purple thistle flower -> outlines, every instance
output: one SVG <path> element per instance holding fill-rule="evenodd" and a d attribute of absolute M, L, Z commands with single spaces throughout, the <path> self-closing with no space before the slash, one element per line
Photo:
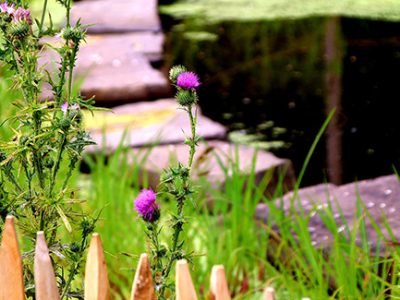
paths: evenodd
<path fill-rule="evenodd" d="M 0 4 L 0 11 L 3 12 L 10 14 L 10 15 L 14 13 L 15 9 L 14 8 L 14 4 L 9 5 L 7 2 L 4 2 Z"/>
<path fill-rule="evenodd" d="M 148 222 L 152 222 L 156 221 L 159 217 L 159 206 L 156 202 L 156 195 L 154 191 L 150 189 L 143 189 L 134 201 L 135 210 L 142 216 L 144 220 Z"/>
<path fill-rule="evenodd" d="M 183 89 L 192 89 L 197 88 L 200 84 L 200 82 L 198 76 L 193 72 L 184 72 L 180 74 L 179 74 L 177 78 L 177 86 L 178 86 Z"/>
<path fill-rule="evenodd" d="M 32 20 L 30 15 L 30 11 L 26 9 L 20 7 L 12 13 L 12 17 L 14 22 L 20 22 L 25 21 L 30 25 L 32 25 Z"/>

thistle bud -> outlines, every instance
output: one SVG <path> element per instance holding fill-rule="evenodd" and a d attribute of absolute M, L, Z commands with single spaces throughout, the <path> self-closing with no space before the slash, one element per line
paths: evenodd
<path fill-rule="evenodd" d="M 190 106 L 196 103 L 197 101 L 197 95 L 195 91 L 191 90 L 181 90 L 176 94 L 176 98 L 178 102 L 180 105 L 185 107 Z"/>
<path fill-rule="evenodd" d="M 82 39 L 84 39 L 85 35 L 85 31 L 79 26 L 75 27 L 71 27 L 65 28 L 62 32 L 62 36 L 65 40 L 69 40 L 73 42 L 74 45 L 79 44 Z"/>
<path fill-rule="evenodd" d="M 9 30 L 9 32 L 10 36 L 16 39 L 20 39 L 19 40 L 23 39 L 29 35 L 30 33 L 30 25 L 26 22 L 14 22 L 10 25 Z"/>
<path fill-rule="evenodd" d="M 70 245 L 70 250 L 73 252 L 78 253 L 80 250 L 80 245 L 76 242 L 72 242 Z"/>
<path fill-rule="evenodd" d="M 59 125 L 61 130 L 66 131 L 68 130 L 71 124 L 71 123 L 70 119 L 66 118 L 64 118 L 60 121 Z"/>
<path fill-rule="evenodd" d="M 51 169 L 54 165 L 54 160 L 50 157 L 46 157 L 44 160 L 44 166 L 49 169 Z"/>
<path fill-rule="evenodd" d="M 171 68 L 169 72 L 169 79 L 175 84 L 179 75 L 187 71 L 187 70 L 184 66 L 180 65 L 179 65 Z"/>

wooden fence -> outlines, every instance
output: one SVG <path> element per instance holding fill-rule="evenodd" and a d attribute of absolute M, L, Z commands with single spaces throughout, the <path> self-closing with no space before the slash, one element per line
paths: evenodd
<path fill-rule="evenodd" d="M 0 300 L 20 300 L 25 299 L 24 288 L 22 259 L 20 254 L 13 216 L 8 216 L 6 220 L 2 236 L 0 252 Z M 94 233 L 88 251 L 85 272 L 84 288 L 84 300 L 105 300 L 110 299 L 110 288 L 104 254 L 99 234 Z M 38 232 L 36 242 L 34 261 L 34 269 L 36 300 L 60 300 L 60 295 L 57 286 L 53 268 L 43 232 Z M 141 254 L 132 287 L 130 300 L 155 300 L 156 296 L 151 273 L 149 260 L 147 254 Z M 176 300 L 197 300 L 196 294 L 189 270 L 188 262 L 181 260 L 176 263 Z M 210 299 L 217 300 L 226 300 L 231 299 L 225 275 L 224 267 L 220 265 L 212 267 L 210 287 Z M 266 287 L 261 300 L 275 300 L 275 293 L 273 288 Z"/>

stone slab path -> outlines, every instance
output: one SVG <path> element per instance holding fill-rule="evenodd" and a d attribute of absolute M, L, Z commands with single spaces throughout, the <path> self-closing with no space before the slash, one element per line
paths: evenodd
<path fill-rule="evenodd" d="M 94 118 L 88 113 L 85 117 L 86 127 L 97 145 L 88 148 L 88 152 L 95 152 L 105 148 L 111 151 L 115 150 L 123 137 L 124 139 L 123 145 L 130 147 L 137 147 L 147 145 L 160 145 L 179 143 L 183 144 L 185 137 L 183 131 L 189 135 L 191 131 L 189 121 L 186 112 L 178 108 L 177 102 L 173 99 L 162 99 L 162 100 L 142 102 L 124 105 L 112 108 L 112 112 L 95 112 Z M 198 135 L 207 140 L 212 139 L 224 139 L 226 135 L 226 128 L 204 116 L 198 111 Z"/>
<path fill-rule="evenodd" d="M 75 3 L 71 11 L 72 24 L 80 19 L 82 24 L 93 24 L 88 29 L 88 33 L 111 33 L 142 32 L 161 32 L 161 25 L 157 9 L 157 0 L 97 0 L 93 1 L 83 1 Z"/>
<path fill-rule="evenodd" d="M 332 234 L 324 224 L 320 216 L 321 213 L 328 209 L 328 202 L 332 207 L 333 215 L 338 227 L 337 231 L 345 233 L 345 223 L 349 224 L 350 230 L 358 226 L 358 219 L 356 218 L 357 206 L 357 201 L 361 201 L 364 216 L 370 215 L 382 231 L 386 239 L 386 242 L 397 242 L 400 238 L 400 183 L 398 178 L 394 174 L 373 179 L 337 186 L 330 184 L 323 184 L 302 189 L 300 189 L 296 198 L 294 198 L 293 191 L 283 196 L 283 210 L 289 218 L 290 214 L 291 201 L 294 201 L 296 207 L 301 206 L 304 210 L 305 215 L 309 217 L 308 228 L 312 241 L 315 246 L 324 248 L 328 247 L 332 241 Z M 366 229 L 369 243 L 373 254 L 378 246 L 378 236 L 369 217 L 365 217 Z M 265 222 L 270 218 L 268 205 L 264 204 L 259 204 L 256 215 L 258 219 L 262 219 Z M 385 228 L 384 221 L 385 217 L 387 222 L 391 227 L 396 240 L 393 240 L 389 233 Z M 380 251 L 383 254 L 388 244 L 381 240 Z M 280 200 L 276 202 L 277 207 L 280 207 Z M 361 243 L 359 235 L 356 242 Z"/>
<path fill-rule="evenodd" d="M 244 176 L 249 177 L 252 170 L 253 159 L 255 159 L 254 170 L 256 184 L 260 182 L 264 176 L 269 176 L 270 180 L 267 188 L 267 192 L 274 193 L 281 176 L 286 187 L 290 190 L 294 181 L 294 174 L 291 163 L 289 160 L 279 158 L 269 152 L 258 150 L 244 146 L 239 146 L 220 140 L 207 140 L 199 144 L 194 158 L 192 175 L 196 178 L 206 180 L 211 187 L 220 188 L 224 186 L 227 178 L 220 163 L 229 170 L 229 174 L 232 174 L 233 166 L 237 167 Z M 133 152 L 137 161 L 141 161 L 143 157 L 148 156 L 144 161 L 145 162 L 142 166 L 143 173 L 147 174 L 150 186 L 156 187 L 159 182 L 160 175 L 163 169 L 169 168 L 170 164 L 175 165 L 179 162 L 183 164 L 187 164 L 189 156 L 188 151 L 188 146 L 181 143 L 178 144 L 158 146 L 152 149 L 134 149 Z"/>
<path fill-rule="evenodd" d="M 82 43 L 76 64 L 75 80 L 82 83 L 80 87 L 81 94 L 86 98 L 95 97 L 97 103 L 103 106 L 113 106 L 126 103 L 170 97 L 172 93 L 171 87 L 164 73 L 152 66 L 159 65 L 163 58 L 163 50 L 164 36 L 161 30 L 161 25 L 158 13 L 157 0 L 87 0 L 74 3 L 71 13 L 71 24 L 75 24 L 79 19 L 82 24 L 88 25 L 86 43 Z M 39 63 L 50 71 L 58 67 L 60 59 L 58 53 L 49 47 L 44 47 Z M 56 44 L 60 42 L 55 39 L 43 40 L 43 44 Z M 51 97 L 51 90 L 45 88 L 42 98 Z"/>
<path fill-rule="evenodd" d="M 97 103 L 101 104 L 134 102 L 143 100 L 156 99 L 162 97 L 168 97 L 171 93 L 170 86 L 166 77 L 163 73 L 152 67 L 151 63 L 162 60 L 162 45 L 165 37 L 160 33 L 148 33 L 134 33 L 119 35 L 88 35 L 86 44 L 83 44 L 80 50 L 76 64 L 76 79 L 84 81 L 80 89 L 82 95 L 88 98 L 95 96 Z M 58 53 L 49 47 L 47 47 L 39 61 L 43 65 L 49 70 L 53 69 L 58 67 L 59 57 Z M 53 45 L 58 43 L 57 39 L 53 39 L 42 42 Z"/>

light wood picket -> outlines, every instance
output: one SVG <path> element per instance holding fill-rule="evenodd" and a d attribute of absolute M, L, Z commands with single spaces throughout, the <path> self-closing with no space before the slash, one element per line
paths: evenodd
<path fill-rule="evenodd" d="M 266 300 L 275 300 L 275 290 L 271 287 L 267 287 L 264 289 L 263 298 L 261 299 Z"/>
<path fill-rule="evenodd" d="M 210 283 L 210 295 L 212 300 L 229 300 L 231 299 L 226 279 L 224 267 L 223 265 L 217 265 L 212 268 Z"/>
<path fill-rule="evenodd" d="M 193 283 L 191 277 L 189 269 L 189 266 L 186 260 L 181 260 L 176 263 L 176 277 L 175 281 L 176 289 L 176 300 L 197 300 L 197 298 Z"/>
<path fill-rule="evenodd" d="M 22 263 L 13 217 L 9 216 L 6 220 L 2 235 L 0 251 L 0 300 L 25 300 Z M 110 296 L 110 288 L 102 243 L 99 235 L 94 233 L 89 247 L 85 271 L 85 300 L 108 300 Z M 53 268 L 49 254 L 49 250 L 43 232 L 38 232 L 35 251 L 34 268 L 37 300 L 60 300 Z M 131 300 L 157 300 L 153 282 L 148 254 L 141 254 L 138 266 L 132 286 Z M 189 269 L 189 265 L 186 260 L 181 260 L 176 263 L 176 300 L 198 300 Z M 218 265 L 213 267 L 210 280 L 210 298 L 216 300 L 231 300 L 223 265 Z M 262 300 L 275 300 L 275 293 L 273 289 L 267 287 L 264 291 Z"/>
<path fill-rule="evenodd" d="M 132 288 L 131 296 L 131 300 L 156 300 L 156 295 L 155 291 L 151 272 L 149 259 L 147 254 L 141 254 L 133 283 Z"/>
<path fill-rule="evenodd" d="M 7 215 L 2 235 L 2 239 L 0 251 L 0 300 L 20 300 L 25 299 L 22 262 L 14 223 L 14 218 Z"/>
<path fill-rule="evenodd" d="M 94 233 L 89 247 L 85 269 L 85 283 L 84 300 L 108 300 L 110 297 L 110 287 L 108 277 L 106 264 L 101 240 L 99 234 Z"/>
<path fill-rule="evenodd" d="M 49 253 L 48 247 L 45 240 L 44 231 L 37 232 L 37 237 L 35 250 L 34 265 L 35 293 L 37 300 L 50 300 L 48 299 L 56 300 L 60 300 L 59 292 L 57 286 L 54 272 Z"/>

